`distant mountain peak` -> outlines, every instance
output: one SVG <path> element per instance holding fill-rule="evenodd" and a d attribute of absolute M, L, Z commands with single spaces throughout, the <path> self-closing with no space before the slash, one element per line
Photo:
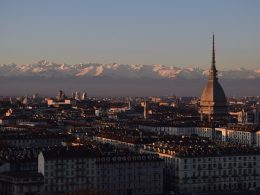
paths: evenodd
<path fill-rule="evenodd" d="M 32 64 L 20 64 L 22 65 L 14 64 L 0 64 L 0 76 L 5 77 L 10 77 L 14 76 L 19 77 L 30 77 L 34 76 L 49 77 L 100 77 L 123 78 L 152 78 L 161 79 L 159 78 L 167 79 L 180 78 L 191 79 L 204 78 L 208 76 L 208 70 L 205 70 L 198 67 L 184 67 L 184 68 L 172 66 L 168 66 L 160 64 L 148 65 L 136 64 L 126 65 L 115 63 L 108 64 L 90 63 L 82 63 L 73 65 L 65 64 L 66 63 L 60 64 L 48 61 L 44 59 Z M 226 79 L 253 79 L 260 78 L 260 69 L 252 70 L 248 70 L 244 68 L 237 69 L 224 71 L 219 70 L 219 77 Z"/>

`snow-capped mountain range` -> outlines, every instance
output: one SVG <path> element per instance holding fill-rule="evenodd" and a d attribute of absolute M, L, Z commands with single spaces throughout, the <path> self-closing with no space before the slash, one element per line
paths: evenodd
<path fill-rule="evenodd" d="M 138 64 L 126 65 L 114 63 L 112 64 L 100 64 L 96 63 L 78 64 L 73 65 L 65 64 L 59 64 L 43 60 L 36 63 L 30 64 L 0 64 L 0 77 L 31 77 L 33 76 L 62 78 L 71 77 L 82 78 L 86 77 L 88 78 L 97 77 L 120 78 L 153 78 L 160 79 L 158 78 L 166 79 L 181 78 L 194 79 L 205 78 L 208 74 L 208 70 L 204 70 L 199 68 L 183 68 L 171 66 L 167 66 L 159 64 L 153 65 L 142 65 Z M 255 70 L 249 70 L 242 68 L 238 69 L 225 71 L 219 71 L 219 77 L 226 79 L 260 79 L 260 68 Z"/>

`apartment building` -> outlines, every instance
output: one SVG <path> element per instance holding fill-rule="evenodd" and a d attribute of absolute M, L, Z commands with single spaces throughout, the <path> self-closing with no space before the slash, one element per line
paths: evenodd
<path fill-rule="evenodd" d="M 44 178 L 43 194 L 81 193 L 86 194 L 98 194 L 125 195 L 162 194 L 163 190 L 163 162 L 157 155 L 151 154 L 139 154 L 132 152 L 112 152 L 100 153 L 98 150 L 75 147 L 66 149 L 41 152 L 38 157 L 38 172 L 42 174 Z"/>
<path fill-rule="evenodd" d="M 151 144 L 145 145 L 143 152 L 154 153 L 158 154 L 165 161 L 165 177 L 166 185 L 169 190 L 173 190 L 180 193 L 200 193 L 221 192 L 241 190 L 247 191 L 260 187 L 260 149 L 242 145 L 227 143 L 215 142 L 206 138 L 178 136 Z"/>

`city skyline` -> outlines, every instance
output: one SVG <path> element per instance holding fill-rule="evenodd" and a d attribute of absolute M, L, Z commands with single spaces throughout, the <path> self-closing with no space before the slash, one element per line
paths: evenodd
<path fill-rule="evenodd" d="M 216 35 L 217 65 L 220 70 L 234 69 L 242 67 L 249 69 L 259 69 L 259 57 L 257 53 L 260 48 L 258 36 L 260 29 L 255 20 L 259 17 L 258 7 L 260 3 L 256 1 L 247 2 L 243 1 L 220 1 L 216 2 L 202 1 L 191 2 L 185 1 L 167 1 L 161 2 L 149 1 L 149 5 L 146 1 L 138 2 L 102 1 L 88 2 L 76 1 L 70 2 L 57 0 L 40 2 L 28 1 L 21 3 L 17 1 L 5 1 L 1 3 L 0 14 L 0 24 L 2 28 L 0 39 L 0 64 L 29 64 L 44 59 L 55 62 L 72 64 L 94 62 L 106 64 L 115 62 L 121 64 L 162 64 L 167 66 L 208 68 L 210 52 L 210 37 L 213 31 Z"/>
<path fill-rule="evenodd" d="M 260 76 L 260 40 L 258 36 L 260 29 L 258 23 L 260 1 L 224 0 L 215 1 L 203 0 L 192 1 L 184 0 L 144 1 L 96 0 L 55 0 L 35 1 L 1 0 L 0 6 L 0 195 L 48 195 L 52 194 L 105 195 L 191 195 L 195 194 L 222 195 L 260 195 L 260 97 L 259 90 Z"/>

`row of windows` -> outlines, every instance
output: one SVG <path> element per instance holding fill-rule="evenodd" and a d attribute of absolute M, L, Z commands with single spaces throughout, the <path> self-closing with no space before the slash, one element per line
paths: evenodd
<path fill-rule="evenodd" d="M 158 161 L 159 162 L 153 161 L 145 161 L 137 162 L 139 161 L 133 162 L 126 162 L 128 161 L 125 162 L 109 164 L 105 163 L 103 164 L 97 164 L 97 168 L 103 168 L 107 169 L 108 167 L 117 168 L 142 168 L 150 166 L 150 167 L 152 166 L 153 167 L 157 167 L 162 165 L 162 162 Z"/>
<path fill-rule="evenodd" d="M 95 166 L 95 164 L 60 164 L 56 165 L 45 165 L 45 168 L 46 170 L 51 169 L 60 169 L 64 168 L 68 169 L 79 168 L 94 168 Z"/>
<path fill-rule="evenodd" d="M 81 182 L 86 182 L 86 184 L 90 183 L 94 183 L 94 181 L 95 177 L 88 176 L 90 177 L 85 176 L 84 177 L 80 177 L 68 178 L 52 178 L 48 179 L 50 178 L 45 179 L 45 184 L 51 184 L 55 185 L 59 183 L 75 183 L 76 186 L 76 183 Z"/>
<path fill-rule="evenodd" d="M 199 192 L 214 191 L 212 192 L 226 190 L 243 189 L 250 189 L 252 187 L 256 187 L 256 182 L 244 182 L 242 183 L 237 183 L 221 184 L 207 185 L 197 186 L 193 186 L 189 188 L 185 187 L 183 189 L 184 192 L 192 191 Z"/>
<path fill-rule="evenodd" d="M 145 193 L 154 194 L 160 194 L 162 191 L 162 187 L 160 186 L 158 187 L 152 186 L 148 188 L 147 186 L 141 187 L 135 187 L 131 189 L 130 189 L 127 187 L 125 188 L 121 186 L 117 188 L 110 186 L 101 185 L 97 185 L 97 189 L 99 190 L 103 190 L 108 189 L 110 193 L 107 194 L 116 194 L 114 193 L 122 194 L 126 194 L 132 192 L 130 193 L 137 194 L 141 194 Z M 78 186 L 68 185 L 64 185 L 62 186 L 46 186 L 45 188 L 45 192 L 64 192 L 75 191 L 79 188 Z M 88 191 L 94 188 L 94 185 L 89 185 L 91 186 L 85 186 L 87 187 L 83 189 L 85 190 L 80 190 L 81 193 L 87 192 L 87 194 L 90 194 L 91 192 L 92 191 Z M 100 191 L 103 192 L 100 194 L 104 194 L 104 192 Z M 95 191 L 94 194 L 96 194 Z"/>
<path fill-rule="evenodd" d="M 72 159 L 58 159 L 47 161 L 45 161 L 45 164 L 51 163 L 49 164 L 60 163 L 94 163 L 95 161 L 95 159 L 89 158 L 74 158 Z"/>
<path fill-rule="evenodd" d="M 188 159 L 184 159 L 184 163 L 192 162 L 194 163 L 203 161 L 204 162 L 208 161 L 209 162 L 216 160 L 222 161 L 226 162 L 224 161 L 230 161 L 234 160 L 232 161 L 242 160 L 246 161 L 247 160 L 256 160 L 256 156 L 235 156 L 233 157 L 223 157 L 207 158 L 196 158 Z"/>
<path fill-rule="evenodd" d="M 183 167 L 185 169 L 193 168 L 194 169 L 220 169 L 224 168 L 233 169 L 238 167 L 239 168 L 247 167 L 252 168 L 254 166 L 256 166 L 256 162 L 251 162 L 237 163 L 233 162 L 235 163 L 229 163 L 215 164 L 217 163 L 211 164 L 193 164 L 192 166 L 187 164 L 184 164 Z"/>
<path fill-rule="evenodd" d="M 257 174 L 255 169 L 234 169 L 236 170 L 231 170 L 209 171 L 204 171 L 194 172 L 190 173 L 184 172 L 184 177 L 188 177 L 188 176 L 192 177 L 203 176 L 225 176 L 232 177 L 238 175 L 245 175 L 250 174 L 248 175 L 252 174 L 253 175 Z"/>
<path fill-rule="evenodd" d="M 57 171 L 54 170 L 49 172 L 45 172 L 45 176 L 47 177 L 52 176 L 59 176 L 68 177 L 76 175 L 91 175 L 95 174 L 95 170 L 91 169 L 93 170 L 82 170 L 74 171 L 76 170 L 69 171 L 65 170 Z"/>

